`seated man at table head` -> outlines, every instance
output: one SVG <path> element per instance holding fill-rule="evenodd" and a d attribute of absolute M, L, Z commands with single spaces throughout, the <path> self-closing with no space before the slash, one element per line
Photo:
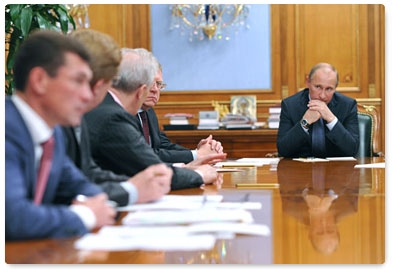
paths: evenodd
<path fill-rule="evenodd" d="M 195 150 L 191 150 L 175 143 L 171 142 L 164 132 L 160 130 L 157 116 L 153 108 L 158 103 L 160 96 L 160 92 L 167 86 L 163 81 L 162 66 L 158 61 L 159 68 L 154 79 L 154 83 L 150 89 L 147 97 L 138 113 L 139 120 L 142 120 L 139 116 L 144 110 L 146 113 L 149 126 L 149 144 L 164 162 L 177 163 L 188 163 L 197 158 L 214 153 L 223 153 L 223 148 L 220 142 L 213 139 L 211 135 L 199 142 Z M 143 134 L 143 129 L 141 126 L 141 131 Z"/>
<path fill-rule="evenodd" d="M 5 241 L 47 238 L 57 238 L 83 235 L 92 229 L 113 224 L 116 211 L 107 202 L 107 195 L 96 185 L 87 179 L 66 155 L 62 131 L 58 125 L 78 125 L 84 112 L 93 98 L 89 84 L 92 74 L 89 64 L 89 54 L 81 43 L 72 38 L 54 31 L 38 31 L 31 34 L 22 44 L 15 58 L 14 69 L 15 94 L 5 98 Z M 48 140 L 53 144 L 49 149 L 40 145 Z M 86 196 L 82 202 L 78 200 L 77 195 Z M 43 156 L 45 162 L 49 165 L 39 163 Z"/>
<path fill-rule="evenodd" d="M 327 63 L 318 63 L 311 70 L 306 80 L 306 88 L 303 90 L 285 99 L 281 103 L 281 107 L 280 122 L 277 139 L 277 146 L 279 155 L 285 157 L 329 157 L 354 156 L 357 154 L 359 146 L 359 132 L 357 112 L 357 104 L 356 100 L 335 91 L 339 81 L 338 72 L 333 66 Z"/>
<path fill-rule="evenodd" d="M 103 102 L 97 107 L 85 115 L 90 135 L 92 155 L 97 164 L 103 168 L 111 170 L 116 173 L 132 176 L 152 165 L 163 162 L 147 143 L 140 130 L 140 122 L 136 116 L 138 111 L 145 100 L 151 87 L 154 83 L 154 78 L 158 70 L 158 65 L 152 54 L 146 50 L 140 49 L 122 49 L 123 54 L 119 72 Z M 190 162 L 183 168 L 171 166 L 173 170 L 171 189 L 177 189 L 198 187 L 206 183 L 212 183 L 216 181 L 217 175 L 215 168 L 205 163 L 209 161 L 225 159 L 226 154 L 215 154 Z"/>
<path fill-rule="evenodd" d="M 91 155 L 89 135 L 88 129 L 84 117 L 80 125 L 76 127 L 71 126 L 63 127 L 68 155 L 89 179 L 101 186 L 108 195 L 110 200 L 114 201 L 120 206 L 124 206 L 130 204 L 147 202 L 155 200 L 161 197 L 170 191 L 170 186 L 172 170 L 164 164 L 158 165 L 153 165 L 132 177 L 116 174 L 109 170 L 105 170 L 99 167 L 94 161 Z M 106 34 L 90 29 L 80 29 L 72 32 L 70 35 L 83 43 L 88 50 L 91 57 L 91 68 L 93 72 L 93 76 L 90 84 L 92 91 L 93 99 L 89 105 L 87 111 L 91 110 L 101 103 L 111 85 L 112 80 L 117 73 L 121 59 L 121 51 L 118 45 L 112 37 Z"/>

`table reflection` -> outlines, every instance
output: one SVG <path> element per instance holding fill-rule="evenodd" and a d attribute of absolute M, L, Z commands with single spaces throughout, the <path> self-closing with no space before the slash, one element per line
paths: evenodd
<path fill-rule="evenodd" d="M 308 230 L 308 238 L 315 250 L 323 254 L 331 254 L 339 247 L 340 241 L 340 235 L 337 226 L 340 220 L 346 216 L 357 212 L 358 208 L 359 176 L 360 169 L 354 169 L 355 161 L 335 162 L 326 162 L 308 163 L 300 162 L 296 163 L 289 160 L 281 160 L 278 165 L 277 169 L 283 212 L 294 217 L 304 224 Z"/>

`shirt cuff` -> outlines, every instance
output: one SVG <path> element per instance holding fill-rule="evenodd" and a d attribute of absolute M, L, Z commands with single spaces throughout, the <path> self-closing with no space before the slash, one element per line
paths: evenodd
<path fill-rule="evenodd" d="M 77 214 L 82 221 L 85 226 L 88 230 L 90 230 L 94 228 L 96 224 L 96 218 L 92 210 L 86 206 L 82 205 L 71 205 L 70 208 L 70 210 Z"/>
<path fill-rule="evenodd" d="M 128 192 L 129 196 L 129 200 L 128 204 L 130 205 L 136 203 L 138 199 L 138 193 L 137 189 L 134 184 L 126 181 L 125 182 L 121 182 L 120 185 Z"/>
<path fill-rule="evenodd" d="M 335 120 L 333 120 L 329 123 L 326 124 L 327 128 L 331 131 L 336 124 L 338 120 L 336 116 L 334 119 Z"/>
<path fill-rule="evenodd" d="M 204 178 L 203 173 L 199 170 L 193 170 L 196 172 L 202 177 L 202 178 L 204 182 Z"/>

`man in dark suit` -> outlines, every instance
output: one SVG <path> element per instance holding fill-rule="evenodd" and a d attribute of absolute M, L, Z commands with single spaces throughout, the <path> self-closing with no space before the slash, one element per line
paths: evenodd
<path fill-rule="evenodd" d="M 205 139 L 201 140 L 198 144 L 196 149 L 192 150 L 171 142 L 164 132 L 160 130 L 158 119 L 153 107 L 158 103 L 161 90 L 165 88 L 166 85 L 163 81 L 162 68 L 159 62 L 159 69 L 154 79 L 154 83 L 150 89 L 147 97 L 139 111 L 138 118 L 141 120 L 140 116 L 143 111 L 147 112 L 147 116 L 149 131 L 149 144 L 157 155 L 165 162 L 176 163 L 188 163 L 200 157 L 204 157 L 206 155 L 218 153 L 223 153 L 223 148 L 220 142 L 213 139 L 211 135 Z M 141 131 L 143 134 L 143 124 L 141 121 Z"/>
<path fill-rule="evenodd" d="M 91 143 L 92 155 L 97 164 L 102 168 L 111 170 L 116 173 L 132 176 L 150 166 L 163 162 L 148 145 L 140 131 L 140 123 L 136 116 L 137 112 L 146 98 L 149 90 L 154 82 L 154 77 L 158 69 L 157 63 L 151 53 L 143 49 L 123 49 L 123 56 L 117 78 L 102 103 L 96 108 L 86 114 Z M 215 168 L 205 164 L 205 157 L 199 161 L 193 161 L 183 168 L 172 166 L 173 172 L 171 188 L 176 189 L 198 187 L 205 183 L 212 183 L 216 181 L 217 175 Z M 209 162 L 214 159 L 222 160 L 226 157 L 225 153 L 206 158 Z"/>
<path fill-rule="evenodd" d="M 278 129 L 277 146 L 279 155 L 285 157 L 325 157 L 354 156 L 357 154 L 359 146 L 359 131 L 357 113 L 357 105 L 356 100 L 345 96 L 335 91 L 338 84 L 338 72 L 332 65 L 325 63 L 319 63 L 312 68 L 306 80 L 307 88 L 283 100 L 281 104 L 280 124 Z M 322 135 L 322 140 L 315 142 L 319 145 L 314 145 L 316 137 L 313 135 Z M 323 123 L 321 133 L 315 134 L 317 128 Z"/>
<path fill-rule="evenodd" d="M 84 117 L 78 127 L 63 127 L 68 155 L 89 179 L 101 186 L 108 195 L 110 200 L 114 201 L 120 206 L 136 203 L 143 203 L 155 200 L 169 192 L 172 172 L 167 166 L 154 165 L 131 177 L 100 168 L 92 159 L 90 147 L 89 132 Z M 116 76 L 121 59 L 121 52 L 119 47 L 113 38 L 106 34 L 90 29 L 80 29 L 72 32 L 70 35 L 82 42 L 89 51 L 91 58 L 91 68 L 93 72 L 93 77 L 90 84 L 94 98 L 88 107 L 88 111 L 96 107 L 103 99 L 108 89 L 111 85 L 112 79 Z"/>
<path fill-rule="evenodd" d="M 14 65 L 15 94 L 5 100 L 5 241 L 58 237 L 66 237 L 83 235 L 91 229 L 113 224 L 116 211 L 107 204 L 107 196 L 99 187 L 88 180 L 66 155 L 62 131 L 57 125 L 77 125 L 88 104 L 92 99 L 89 83 L 92 77 L 92 72 L 89 66 L 89 55 L 83 45 L 76 40 L 54 31 L 39 31 L 30 35 L 20 47 Z M 42 167 L 40 160 L 42 154 L 47 154 L 46 147 L 42 148 L 42 143 L 53 137 L 55 142 L 47 179 L 36 178 Z M 77 195 L 84 195 L 84 200 L 78 201 Z M 42 189 L 37 185 L 44 181 Z"/>

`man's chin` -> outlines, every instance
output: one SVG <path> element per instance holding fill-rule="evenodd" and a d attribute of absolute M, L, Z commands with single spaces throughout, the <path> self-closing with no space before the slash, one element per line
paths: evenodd
<path fill-rule="evenodd" d="M 144 103 L 143 106 L 145 109 L 149 109 L 155 106 L 156 104 L 152 102 L 148 102 L 150 103 Z"/>

